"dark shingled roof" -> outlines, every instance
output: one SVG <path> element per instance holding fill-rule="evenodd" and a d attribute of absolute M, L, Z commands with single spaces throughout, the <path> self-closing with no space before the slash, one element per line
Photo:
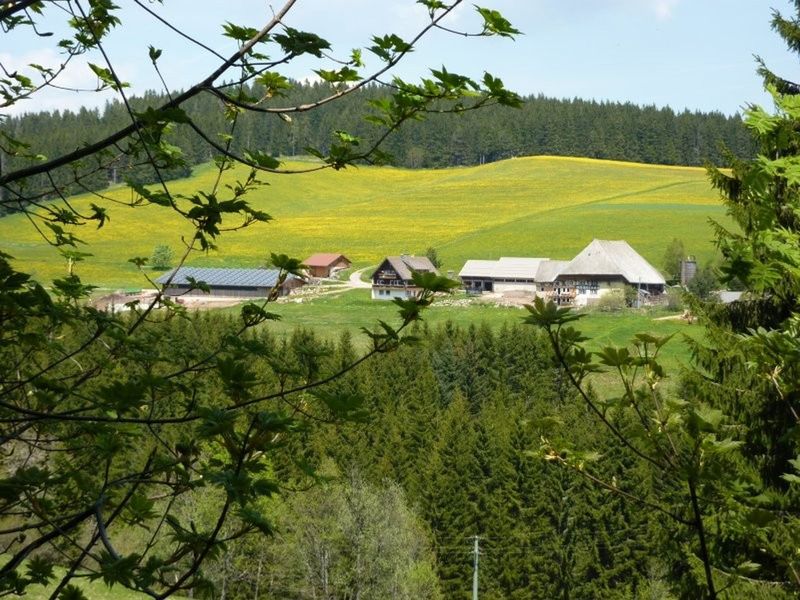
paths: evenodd
<path fill-rule="evenodd" d="M 180 267 L 172 280 L 170 285 L 189 285 L 187 278 L 191 276 L 194 280 L 204 282 L 210 286 L 271 288 L 276 284 L 279 272 L 277 269 L 214 268 Z M 165 284 L 176 270 L 174 269 L 159 277 L 156 281 L 160 284 Z M 290 274 L 287 279 L 293 279 L 296 277 Z"/>
<path fill-rule="evenodd" d="M 412 271 L 427 272 L 432 272 L 438 274 L 438 271 L 427 257 L 423 257 L 407 255 L 389 256 L 385 258 L 396 272 L 400 278 L 407 281 L 412 279 Z M 371 276 L 374 277 L 375 273 Z"/>

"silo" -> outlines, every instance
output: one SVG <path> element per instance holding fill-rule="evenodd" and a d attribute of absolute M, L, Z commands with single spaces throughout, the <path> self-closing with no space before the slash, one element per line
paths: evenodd
<path fill-rule="evenodd" d="M 694 256 L 690 256 L 681 261 L 680 278 L 680 282 L 682 286 L 686 286 L 695 276 L 697 271 L 697 263 Z"/>

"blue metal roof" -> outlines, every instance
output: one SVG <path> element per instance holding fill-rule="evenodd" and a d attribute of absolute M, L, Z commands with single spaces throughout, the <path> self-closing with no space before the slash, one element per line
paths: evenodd
<path fill-rule="evenodd" d="M 277 269 L 214 268 L 183 267 L 167 272 L 156 280 L 158 284 L 165 284 L 173 273 L 175 273 L 170 285 L 189 285 L 187 278 L 192 277 L 195 281 L 204 282 L 210 286 L 271 288 L 276 284 L 279 272 Z M 290 274 L 286 279 L 295 279 L 296 277 Z"/>

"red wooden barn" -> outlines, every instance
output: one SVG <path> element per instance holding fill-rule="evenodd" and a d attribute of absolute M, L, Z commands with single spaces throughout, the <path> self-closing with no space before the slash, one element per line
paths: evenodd
<path fill-rule="evenodd" d="M 323 278 L 332 277 L 339 271 L 349 268 L 352 264 L 350 260 L 342 254 L 330 253 L 317 253 L 303 261 L 308 268 L 308 272 L 309 276 Z"/>

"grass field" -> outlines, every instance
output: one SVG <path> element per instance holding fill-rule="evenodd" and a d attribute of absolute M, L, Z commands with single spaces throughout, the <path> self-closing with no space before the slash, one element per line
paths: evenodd
<path fill-rule="evenodd" d="M 345 330 L 351 333 L 356 344 L 366 347 L 368 339 L 361 331 L 362 327 L 373 328 L 379 319 L 397 325 L 397 308 L 393 303 L 372 301 L 369 296 L 369 290 L 351 290 L 340 295 L 321 297 L 309 302 L 272 304 L 269 310 L 280 315 L 282 320 L 265 325 L 272 331 L 280 335 L 291 333 L 296 327 L 307 327 L 332 340 L 338 339 Z M 662 311 L 641 311 L 628 310 L 612 313 L 589 311 L 576 325 L 591 341 L 587 343 L 587 349 L 596 351 L 607 345 L 626 346 L 636 333 L 650 333 L 657 336 L 677 334 L 662 350 L 662 362 L 669 375 L 674 376 L 689 359 L 688 349 L 683 342 L 683 335 L 693 337 L 700 335 L 701 327 L 674 319 L 665 320 L 658 318 L 669 314 Z M 495 330 L 505 324 L 519 324 L 528 313 L 523 308 L 501 307 L 485 304 L 451 305 L 441 301 L 424 311 L 424 321 L 432 328 L 449 321 L 463 327 L 486 324 Z"/>
<path fill-rule="evenodd" d="M 446 269 L 459 270 L 466 259 L 506 256 L 542 256 L 567 260 L 594 238 L 624 239 L 658 267 L 668 242 L 674 237 L 682 239 L 687 249 L 703 261 L 713 255 L 708 217 L 725 221 L 724 211 L 702 168 L 645 165 L 575 158 L 529 157 L 472 167 L 431 170 L 361 167 L 340 172 L 326 171 L 307 175 L 263 177 L 271 184 L 250 197 L 252 205 L 271 214 L 276 221 L 228 234 L 220 240 L 218 252 L 193 256 L 189 263 L 199 266 L 259 266 L 271 252 L 280 252 L 304 258 L 314 252 L 343 252 L 360 266 L 373 264 L 386 254 L 421 253 L 429 246 L 437 247 Z M 146 284 L 128 259 L 135 256 L 150 256 L 155 245 L 165 243 L 179 251 L 182 236 L 190 232 L 169 210 L 156 207 L 130 208 L 116 205 L 109 206 L 110 223 L 100 231 L 86 225 L 78 233 L 94 256 L 77 266 L 83 280 L 105 288 L 139 288 Z M 64 263 L 56 251 L 44 244 L 23 216 L 0 218 L 0 249 L 16 257 L 20 268 L 45 281 L 64 273 Z M 215 172 L 207 165 L 198 168 L 193 177 L 170 184 L 177 193 L 186 193 L 209 188 Z M 130 199 L 130 192 L 121 187 L 108 193 L 119 199 Z M 98 199 L 79 196 L 74 203 L 79 208 Z M 227 174 L 231 178 L 244 174 L 241 170 Z"/>

